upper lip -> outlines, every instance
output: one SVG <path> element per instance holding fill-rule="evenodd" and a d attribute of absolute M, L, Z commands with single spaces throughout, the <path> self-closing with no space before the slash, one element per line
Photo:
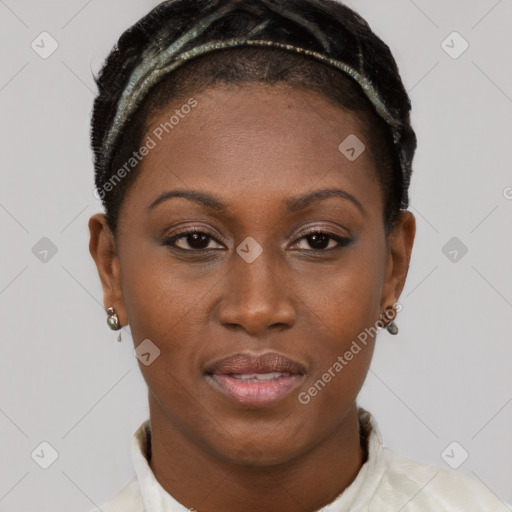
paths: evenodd
<path fill-rule="evenodd" d="M 281 354 L 274 352 L 267 352 L 260 355 L 255 355 L 248 353 L 238 353 L 219 360 L 206 367 L 206 374 L 231 374 L 272 373 L 276 372 L 294 374 L 305 374 L 306 370 L 303 365 Z"/>

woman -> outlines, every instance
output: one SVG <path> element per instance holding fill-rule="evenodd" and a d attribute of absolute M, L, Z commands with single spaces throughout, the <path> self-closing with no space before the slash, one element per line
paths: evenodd
<path fill-rule="evenodd" d="M 170 0 L 159 5 L 123 34 L 99 75 L 92 125 L 97 190 L 107 212 L 90 218 L 90 250 L 101 278 L 108 324 L 116 331 L 129 323 L 142 374 L 148 386 L 150 418 L 134 433 L 132 453 L 137 478 L 100 509 L 107 511 L 359 511 L 499 511 L 499 501 L 480 485 L 453 472 L 407 460 L 384 448 L 374 418 L 355 403 L 369 368 L 377 333 L 384 327 L 392 334 L 397 333 L 395 319 L 410 260 L 415 233 L 415 217 L 406 209 L 416 137 L 409 121 L 410 102 L 389 49 L 357 14 L 334 0 Z"/>

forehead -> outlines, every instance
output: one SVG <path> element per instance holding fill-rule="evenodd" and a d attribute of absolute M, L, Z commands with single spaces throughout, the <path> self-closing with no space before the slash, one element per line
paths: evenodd
<path fill-rule="evenodd" d="M 285 195 L 295 195 L 330 186 L 341 186 L 354 195 L 373 194 L 373 203 L 378 188 L 374 163 L 370 155 L 369 144 L 362 124 L 356 115 L 334 104 L 319 93 L 282 84 L 272 85 L 254 83 L 241 86 L 216 86 L 168 105 L 149 121 L 146 136 L 152 139 L 154 146 L 140 163 L 137 178 L 126 199 L 130 202 L 130 194 L 146 204 L 165 189 L 187 188 L 215 193 L 228 203 L 244 197 L 248 201 L 252 196 L 278 200 Z M 360 145 L 355 148 L 358 153 L 366 147 L 356 159 L 349 158 L 342 143 L 347 140 Z"/>

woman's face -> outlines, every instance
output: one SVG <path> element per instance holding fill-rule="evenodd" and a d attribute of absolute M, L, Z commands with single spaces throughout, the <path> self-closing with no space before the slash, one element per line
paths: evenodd
<path fill-rule="evenodd" d="M 338 428 L 351 410 L 368 371 L 375 339 L 364 330 L 374 326 L 387 306 L 395 304 L 403 287 L 414 235 L 414 218 L 407 212 L 387 244 L 383 224 L 383 199 L 369 145 L 356 118 L 312 91 L 252 84 L 237 88 L 215 87 L 193 96 L 198 103 L 188 110 L 175 103 L 152 119 L 147 133 L 155 144 L 144 158 L 120 211 L 117 255 L 111 251 L 113 240 L 100 213 L 91 218 L 91 252 L 96 260 L 104 288 L 106 307 L 114 305 L 123 326 L 129 323 L 136 347 L 145 342 L 140 368 L 148 386 L 152 412 L 169 420 L 169 427 L 208 452 L 231 462 L 254 464 L 277 464 L 305 454 Z M 161 128 L 175 114 L 172 129 Z"/>

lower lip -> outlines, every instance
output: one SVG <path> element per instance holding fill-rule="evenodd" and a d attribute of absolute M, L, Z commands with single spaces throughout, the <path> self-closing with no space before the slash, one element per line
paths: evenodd
<path fill-rule="evenodd" d="M 215 384 L 216 388 L 239 404 L 248 407 L 256 408 L 269 406 L 281 400 L 297 387 L 302 379 L 302 375 L 294 375 L 284 376 L 277 379 L 269 381 L 249 382 L 244 381 L 225 374 L 214 374 L 209 376 L 211 381 Z"/>

